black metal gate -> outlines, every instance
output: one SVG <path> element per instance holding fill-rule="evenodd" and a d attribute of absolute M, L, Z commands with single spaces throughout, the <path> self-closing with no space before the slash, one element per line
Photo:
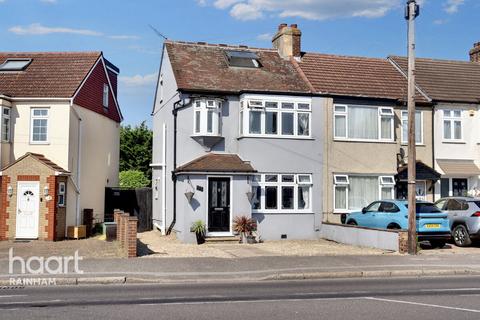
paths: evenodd
<path fill-rule="evenodd" d="M 105 188 L 105 222 L 113 222 L 113 213 L 114 209 L 119 209 L 129 213 L 138 218 L 138 232 L 153 230 L 152 219 L 152 188 L 139 188 L 135 189 L 125 188 Z"/>

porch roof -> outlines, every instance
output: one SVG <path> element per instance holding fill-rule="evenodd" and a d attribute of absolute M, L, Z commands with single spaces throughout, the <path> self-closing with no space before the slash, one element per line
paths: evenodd
<path fill-rule="evenodd" d="M 253 173 L 258 172 L 251 166 L 250 162 L 242 160 L 237 154 L 229 154 L 209 153 L 185 164 L 179 167 L 175 171 L 175 173 L 190 172 L 205 172 L 240 173 Z"/>
<path fill-rule="evenodd" d="M 11 167 L 28 157 L 31 157 L 35 159 L 51 169 L 55 171 L 56 175 L 70 175 L 71 173 L 58 165 L 44 156 L 45 155 L 34 153 L 29 152 L 19 158 L 14 162 L 8 165 L 1 170 L 3 171 Z"/>
<path fill-rule="evenodd" d="M 438 164 L 442 170 L 446 175 L 467 175 L 471 176 L 476 175 L 480 175 L 480 168 L 475 164 L 473 160 L 437 160 Z"/>
<path fill-rule="evenodd" d="M 417 161 L 416 166 L 416 180 L 430 180 L 435 182 L 439 180 L 441 176 L 441 174 L 432 168 L 421 161 Z M 398 173 L 396 176 L 397 180 L 401 181 L 405 181 L 408 180 L 408 165 L 406 164 L 398 168 Z"/>

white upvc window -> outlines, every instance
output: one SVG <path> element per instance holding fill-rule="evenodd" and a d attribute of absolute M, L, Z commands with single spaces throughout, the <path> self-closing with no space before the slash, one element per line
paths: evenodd
<path fill-rule="evenodd" d="M 48 132 L 49 108 L 31 108 L 31 126 L 30 143 L 35 144 L 43 144 L 48 143 Z"/>
<path fill-rule="evenodd" d="M 463 137 L 462 111 L 463 110 L 455 110 L 443 110 L 443 136 L 444 140 L 451 141 L 462 141 Z"/>
<path fill-rule="evenodd" d="M 252 197 L 252 212 L 275 213 L 312 213 L 312 178 L 311 174 L 269 174 L 256 175 L 253 179 L 252 186 L 253 199 Z"/>
<path fill-rule="evenodd" d="M 419 111 L 417 111 L 415 115 L 415 138 L 416 144 L 423 144 L 423 112 Z M 402 111 L 401 114 L 401 136 L 402 138 L 401 143 L 404 144 L 408 143 L 408 111 Z"/>
<path fill-rule="evenodd" d="M 311 102 L 308 100 L 303 100 L 272 97 L 273 98 L 265 97 L 261 99 L 242 99 L 240 103 L 240 111 L 239 130 L 240 136 L 255 136 L 293 138 L 311 138 Z"/>
<path fill-rule="evenodd" d="M 340 174 L 338 175 L 334 175 L 334 212 L 350 212 L 361 209 L 374 201 L 394 198 L 395 181 L 393 176 L 378 176 L 348 175 Z"/>
<path fill-rule="evenodd" d="M 203 136 L 208 135 L 217 136 L 221 135 L 221 123 L 220 125 L 222 102 L 217 99 L 197 99 L 193 102 L 194 106 L 194 135 L 198 135 Z"/>
<path fill-rule="evenodd" d="M 7 107 L 3 107 L 2 110 L 1 134 L 2 143 L 3 142 L 10 142 L 11 136 L 11 109 Z"/>
<path fill-rule="evenodd" d="M 109 88 L 108 84 L 104 84 L 103 87 L 103 106 L 104 108 L 108 108 L 109 106 Z"/>
<path fill-rule="evenodd" d="M 64 182 L 60 182 L 58 185 L 58 191 L 57 200 L 58 198 L 57 205 L 60 207 L 64 207 L 66 203 L 66 185 Z"/>
<path fill-rule="evenodd" d="M 394 142 L 394 112 L 392 107 L 382 107 L 359 105 L 348 105 L 336 104 L 334 107 L 334 138 L 340 140 L 373 141 L 383 141 Z"/>

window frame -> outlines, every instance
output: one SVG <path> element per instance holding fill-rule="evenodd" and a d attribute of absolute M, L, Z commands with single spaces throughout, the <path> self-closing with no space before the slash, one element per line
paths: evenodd
<path fill-rule="evenodd" d="M 255 175 L 251 184 L 253 193 L 254 188 L 259 187 L 261 196 L 259 208 L 255 209 L 251 206 L 252 213 L 273 213 L 284 214 L 307 213 L 313 213 L 312 204 L 313 204 L 312 197 L 313 182 L 312 178 L 312 174 L 304 173 L 299 174 L 285 173 L 264 173 Z M 266 187 L 276 187 L 277 200 L 276 209 L 266 209 Z M 293 209 L 283 209 L 283 197 L 282 190 L 286 187 L 293 187 Z M 298 205 L 299 196 L 298 195 L 299 189 L 308 187 L 309 197 L 308 202 L 305 209 L 300 209 Z M 282 176 L 293 176 L 293 180 L 286 182 L 282 181 Z M 300 182 L 300 176 L 304 177 L 309 175 L 309 182 Z M 276 176 L 276 181 L 266 181 L 266 176 Z"/>
<path fill-rule="evenodd" d="M 334 174 L 333 189 L 333 203 L 332 205 L 334 213 L 349 213 L 361 210 L 361 208 L 349 209 L 350 177 L 376 177 L 378 182 L 377 189 L 377 199 L 373 201 L 377 202 L 384 200 L 391 200 L 389 199 L 382 199 L 382 188 L 391 188 L 391 199 L 394 199 L 395 193 L 395 180 L 393 175 L 374 175 L 352 174 Z M 340 208 L 336 207 L 336 200 L 335 196 L 337 187 L 338 188 L 346 189 L 346 202 L 344 208 Z M 337 177 L 347 177 L 348 182 L 337 182 Z M 393 182 L 389 182 L 383 181 L 387 179 L 392 179 Z"/>
<path fill-rule="evenodd" d="M 337 141 L 348 141 L 371 142 L 382 142 L 391 143 L 395 142 L 395 111 L 393 107 L 385 106 L 372 106 L 368 105 L 348 104 L 333 104 L 333 139 Z M 353 108 L 356 107 L 377 109 L 377 139 L 353 138 L 349 137 L 349 119 L 348 112 L 349 108 Z M 382 138 L 381 126 L 382 118 L 388 118 L 390 122 L 390 138 Z M 336 132 L 336 121 L 335 121 L 337 117 L 341 117 L 345 118 L 345 132 L 344 136 L 337 135 Z M 336 111 L 337 107 L 346 109 L 343 111 Z"/>
<path fill-rule="evenodd" d="M 65 207 L 66 205 L 66 183 L 64 182 L 59 182 L 58 185 L 57 204 L 58 207 Z M 62 185 L 63 187 L 63 192 L 62 189 Z M 63 199 L 62 201 L 60 200 Z"/>
<path fill-rule="evenodd" d="M 402 110 L 400 116 L 401 138 L 401 144 L 408 144 L 408 138 L 405 142 L 404 137 L 404 130 L 403 125 L 405 121 L 407 124 L 407 138 L 408 136 L 408 111 L 406 110 Z M 422 111 L 418 111 L 417 109 L 416 114 L 420 114 L 420 122 L 421 126 L 420 131 L 420 136 L 421 138 L 419 142 L 416 142 L 416 145 L 423 145 L 424 143 L 424 129 L 423 131 L 424 123 L 424 112 Z M 417 130 L 417 126 L 416 125 L 415 130 Z M 406 114 L 406 117 L 404 117 L 404 114 Z"/>
<path fill-rule="evenodd" d="M 459 109 L 443 109 L 442 112 L 442 137 L 444 142 L 463 142 L 464 140 L 464 133 L 463 114 L 463 110 Z M 460 122 L 460 138 L 455 138 L 455 122 Z M 450 138 L 446 138 L 445 135 L 445 122 L 449 122 L 450 124 Z M 455 111 L 459 111 L 460 112 L 460 116 L 456 117 L 455 115 Z M 449 112 L 449 116 L 446 116 L 446 112 Z"/>
<path fill-rule="evenodd" d="M 251 97 L 247 96 L 241 98 L 240 102 L 239 121 L 239 137 L 246 137 L 282 138 L 289 139 L 312 139 L 312 100 L 289 98 L 264 96 L 258 97 Z M 259 133 L 251 133 L 250 122 L 250 114 L 257 111 L 260 115 L 260 128 Z M 292 114 L 292 124 L 293 134 L 284 134 L 283 117 L 284 112 L 286 114 Z M 272 113 L 276 115 L 276 133 L 267 133 L 267 113 Z M 299 134 L 299 114 L 304 114 L 308 117 L 307 130 L 308 134 Z M 283 104 L 292 104 L 293 108 L 284 108 Z"/>
<path fill-rule="evenodd" d="M 9 107 L 2 107 L 1 110 L 2 111 L 1 116 L 1 141 L 6 143 L 11 142 L 11 110 L 13 110 Z M 5 124 L 4 123 L 4 119 L 8 119 L 8 124 L 6 134 L 7 132 L 7 136 L 5 139 L 4 134 L 4 128 Z M 8 115 L 5 114 L 5 110 L 8 110 Z"/>
<path fill-rule="evenodd" d="M 192 101 L 193 107 L 193 132 L 192 136 L 221 136 L 222 103 L 222 100 L 218 99 L 208 98 L 199 98 Z M 209 123 L 210 113 L 211 115 L 211 122 Z M 208 128 L 211 123 L 211 130 Z M 199 118 L 196 117 L 199 112 Z"/>
<path fill-rule="evenodd" d="M 35 145 L 50 144 L 49 135 L 49 128 L 50 108 L 48 107 L 32 107 L 30 111 L 30 126 L 29 143 L 33 145 Z M 34 120 L 36 120 L 37 119 L 45 119 L 47 122 L 47 127 L 46 140 L 44 141 L 34 141 L 33 138 Z M 34 113 L 35 110 L 46 110 L 48 115 L 44 116 L 35 116 Z"/>
<path fill-rule="evenodd" d="M 103 108 L 108 109 L 109 109 L 109 100 L 110 92 L 109 85 L 105 83 L 104 83 L 103 87 L 102 98 L 102 102 Z"/>

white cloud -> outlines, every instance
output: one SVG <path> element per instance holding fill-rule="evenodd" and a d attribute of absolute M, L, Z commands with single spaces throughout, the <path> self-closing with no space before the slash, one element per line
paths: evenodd
<path fill-rule="evenodd" d="M 142 75 L 126 76 L 120 76 L 118 81 L 128 87 L 141 87 L 151 85 L 157 82 L 157 73 L 153 73 L 151 74 Z"/>
<path fill-rule="evenodd" d="M 110 35 L 112 36 L 108 36 L 108 38 L 116 40 L 135 40 L 140 38 L 139 36 L 131 35 Z"/>
<path fill-rule="evenodd" d="M 446 19 L 437 19 L 432 22 L 436 25 L 443 25 L 448 23 L 448 20 Z"/>
<path fill-rule="evenodd" d="M 219 9 L 228 9 L 232 17 L 241 20 L 252 20 L 261 18 L 268 14 L 273 14 L 279 17 L 298 17 L 313 20 L 324 20 L 337 18 L 354 17 L 362 17 L 373 18 L 385 16 L 391 10 L 399 7 L 405 3 L 401 0 L 210 0 L 210 2 L 203 0 L 200 2 L 204 5 L 212 4 Z"/>
<path fill-rule="evenodd" d="M 274 36 L 270 33 L 262 33 L 264 34 L 259 34 L 256 38 L 257 40 L 262 41 L 271 41 L 273 37 Z"/>
<path fill-rule="evenodd" d="M 444 4 L 444 11 L 448 13 L 449 14 L 453 14 L 458 12 L 459 7 L 465 3 L 465 0 L 447 0 Z"/>
<path fill-rule="evenodd" d="M 91 30 L 85 29 L 75 29 L 63 27 L 48 27 L 44 26 L 39 23 L 35 23 L 28 26 L 13 26 L 7 30 L 18 35 L 36 35 L 59 34 L 73 34 L 91 36 L 102 36 L 103 34 L 99 32 Z"/>
<path fill-rule="evenodd" d="M 57 0 L 40 0 L 40 2 L 48 4 L 53 4 L 57 3 Z"/>

